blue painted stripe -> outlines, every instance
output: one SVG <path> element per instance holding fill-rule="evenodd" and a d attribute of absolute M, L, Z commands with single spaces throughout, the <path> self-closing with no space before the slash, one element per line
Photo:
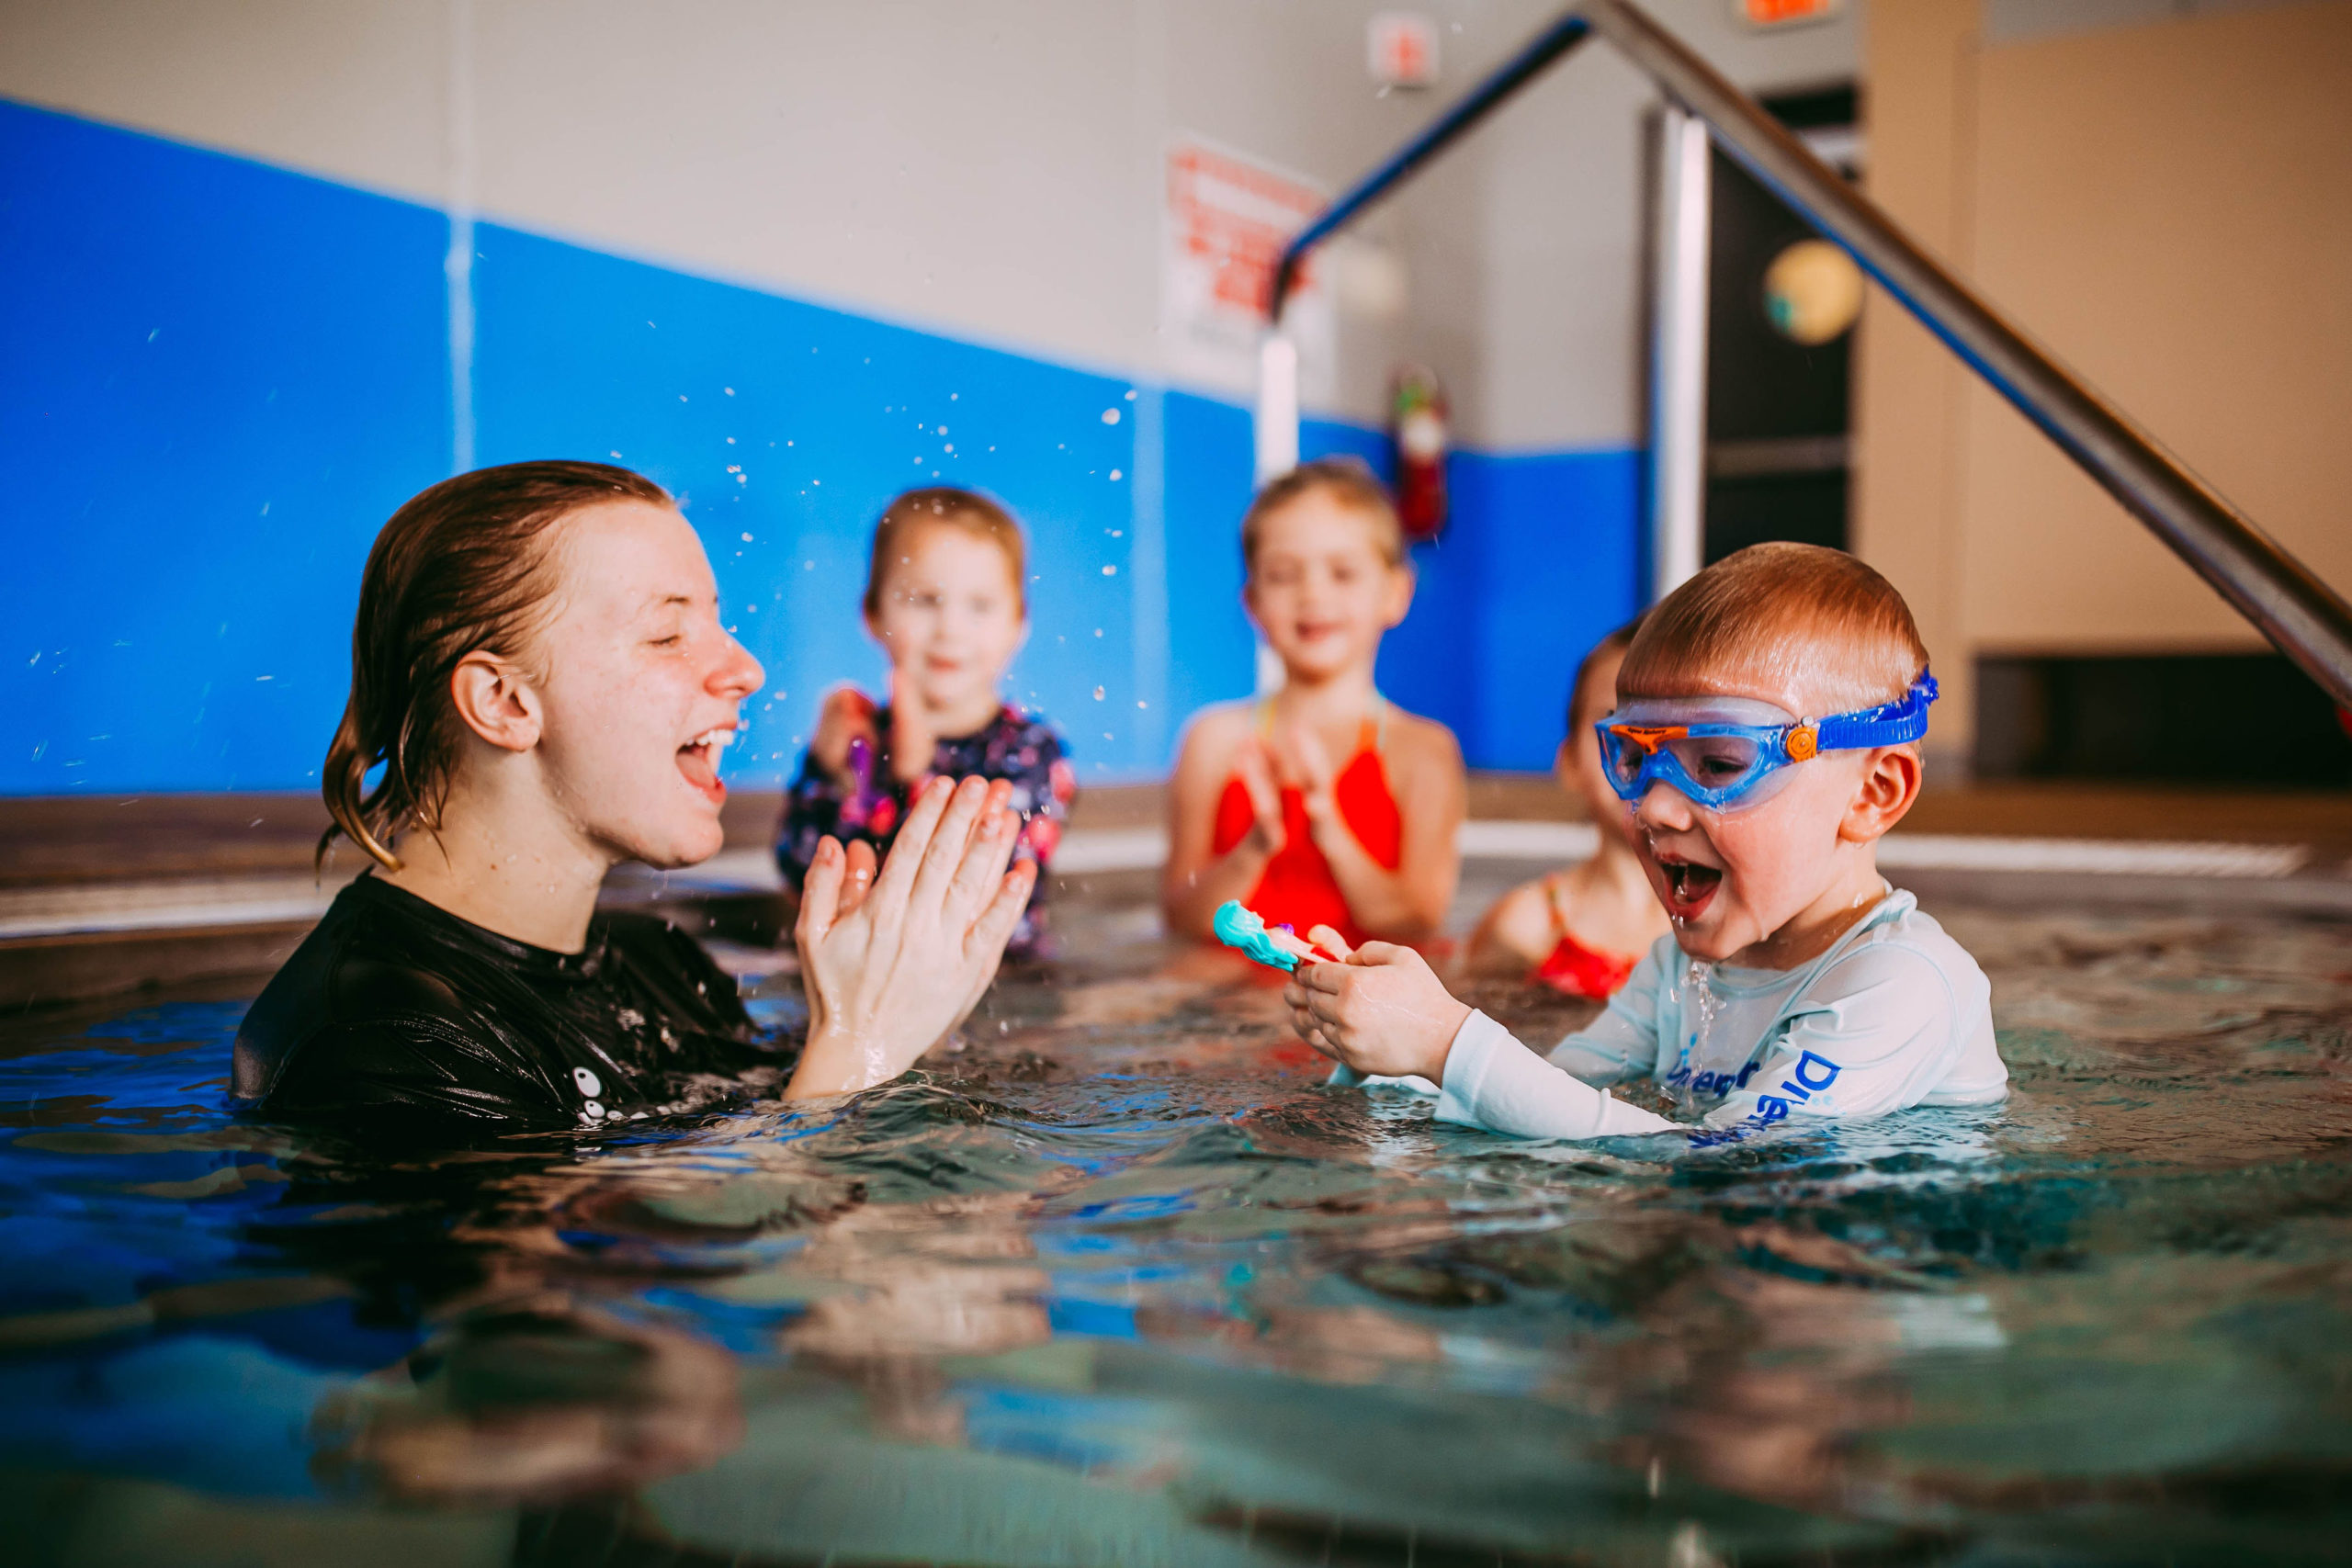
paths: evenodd
<path fill-rule="evenodd" d="M 1453 457 L 1447 472 L 1455 524 L 1438 542 L 1415 549 L 1419 579 L 1414 609 L 1383 646 L 1378 671 L 1384 692 L 1408 709 L 1443 718 L 1454 730 L 1474 767 L 1547 771 L 1565 731 L 1565 705 L 1576 666 L 1593 645 L 1639 607 L 1638 453 L 1620 450 L 1498 457 L 1464 451 Z"/>
<path fill-rule="evenodd" d="M 341 707 L 359 565 L 384 516 L 450 466 L 445 217 L 432 209 L 20 105 L 0 102 L 0 320 L 12 367 L 0 389 L 0 457 L 10 474 L 9 570 L 0 581 L 0 793 L 309 787 Z M 1238 523 L 1250 492 L 1247 412 L 1186 392 L 1163 394 L 1159 559 L 1137 561 L 1136 415 L 1150 388 L 483 223 L 475 233 L 477 460 L 614 456 L 676 490 L 709 548 L 731 623 L 771 672 L 729 778 L 756 788 L 784 776 L 823 687 L 881 671 L 856 616 L 870 521 L 897 490 L 937 478 L 988 489 L 1021 515 L 1033 539 L 1033 633 L 1012 689 L 1065 728 L 1087 780 L 1133 780 L 1162 770 L 1182 716 L 1252 687 L 1252 639 L 1241 609 Z M 1634 457 L 1623 453 L 1454 459 L 1455 528 L 1421 556 L 1422 596 L 1382 655 L 1382 681 L 1400 702 L 1453 725 L 1475 765 L 1540 766 L 1558 737 L 1557 700 L 1577 653 L 1631 606 Z M 1137 567 L 1166 592 L 1165 647 L 1137 646 Z M 1374 432 L 1310 422 L 1303 448 L 1385 456 Z"/>
<path fill-rule="evenodd" d="M 347 648 L 359 570 L 373 536 L 391 509 L 449 467 L 441 219 L 430 210 L 243 161 L 0 103 L 0 335 L 9 364 L 0 381 L 0 469 L 7 473 L 8 562 L 0 593 L 0 792 L 300 787 L 312 781 L 347 688 Z"/>

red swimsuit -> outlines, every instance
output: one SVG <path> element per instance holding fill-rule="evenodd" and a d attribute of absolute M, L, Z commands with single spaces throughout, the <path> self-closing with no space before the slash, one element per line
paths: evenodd
<path fill-rule="evenodd" d="M 1562 934 L 1551 953 L 1533 971 L 1529 978 L 1569 996 L 1603 1000 L 1623 986 L 1638 962 L 1638 956 L 1626 956 L 1584 946 L 1568 931 L 1556 881 L 1546 883 L 1555 926 Z"/>
<path fill-rule="evenodd" d="M 1354 920 L 1325 856 L 1312 840 L 1301 790 L 1286 786 L 1280 791 L 1285 845 L 1270 859 L 1260 881 L 1244 903 L 1270 926 L 1288 925 L 1303 938 L 1317 925 L 1330 925 L 1353 947 L 1369 937 Z M 1402 819 L 1381 761 L 1379 726 L 1368 716 L 1363 722 L 1356 751 L 1334 781 L 1334 802 L 1340 818 L 1367 853 L 1385 869 L 1395 870 L 1402 862 Z M 1211 852 L 1221 856 L 1248 836 L 1256 818 L 1247 788 L 1238 775 L 1229 779 L 1218 802 Z"/>

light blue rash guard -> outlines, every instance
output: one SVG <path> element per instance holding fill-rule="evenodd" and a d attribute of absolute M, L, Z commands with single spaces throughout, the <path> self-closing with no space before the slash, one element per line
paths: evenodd
<path fill-rule="evenodd" d="M 1996 1045 L 1989 1006 L 1990 985 L 1972 956 L 1905 892 L 1891 890 L 1867 916 L 1820 957 L 1790 970 L 1749 969 L 1690 959 L 1668 935 L 1657 941 L 1596 1021 L 1540 1057 L 1484 1013 L 1475 1011 L 1458 1031 L 1446 1061 L 1435 1114 L 1442 1120 L 1524 1137 L 1579 1139 L 1683 1130 L 1711 1143 L 1797 1120 L 1868 1118 L 1915 1107 L 1995 1104 L 2006 1097 L 2007 1075 Z M 1614 1099 L 1602 1086 L 1645 1074 L 1668 1087 L 1685 1110 L 1701 1113 L 1702 1132 Z M 1368 1081 L 1342 1066 L 1334 1083 Z M 1425 1079 L 1374 1079 L 1421 1088 Z"/>

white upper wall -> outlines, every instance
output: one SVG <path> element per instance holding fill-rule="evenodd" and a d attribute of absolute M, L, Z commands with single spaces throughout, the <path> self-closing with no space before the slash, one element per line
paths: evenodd
<path fill-rule="evenodd" d="M 1555 0 L 1428 0 L 1443 31 L 1445 78 L 1434 93 L 1378 95 L 1363 67 L 1365 21 L 1395 0 L 1001 0 L 704 1 L 659 6 L 602 0 L 0 0 L 0 94 L 435 204 L 469 199 L 488 218 L 684 269 L 1114 372 L 1157 378 L 1162 154 L 1171 134 L 1191 132 L 1342 189 L 1557 13 Z M 1463 437 L 1505 448 L 1624 445 L 1640 439 L 1643 122 L 1656 95 L 1596 42 L 1555 68 L 1368 223 L 1406 262 L 1412 305 L 1402 325 L 1344 330 L 1335 412 L 1376 419 L 1390 363 L 1406 354 L 1434 365 L 1453 389 Z M 1733 21 L 1731 0 L 1653 0 L 1653 11 L 1743 85 L 1770 87 L 1852 79 L 1860 57 L 1853 11 L 1830 23 L 1758 35 Z"/>

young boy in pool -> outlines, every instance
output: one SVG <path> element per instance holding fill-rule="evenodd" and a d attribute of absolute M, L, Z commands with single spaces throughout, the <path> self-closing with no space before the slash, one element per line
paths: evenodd
<path fill-rule="evenodd" d="M 1607 776 L 1630 810 L 1635 847 L 1674 930 L 1657 942 L 1600 1020 L 1542 1058 L 1448 993 L 1416 953 L 1375 942 L 1337 963 L 1301 964 L 1284 994 L 1303 1038 L 1343 1065 L 1336 1082 L 1368 1075 L 1419 1077 L 1440 1089 L 1440 1118 L 1521 1136 L 1578 1138 L 1676 1130 L 1676 1123 L 1610 1096 L 1600 1085 L 1647 1072 L 1703 1121 L 1710 1142 L 1794 1120 L 1868 1117 L 1918 1105 L 1987 1105 L 2004 1098 L 2007 1076 L 1994 1042 L 1987 981 L 1969 953 L 1878 874 L 1874 847 L 1915 802 L 1922 777 L 1917 746 L 1935 690 L 1917 628 L 1901 597 L 1877 572 L 1840 551 L 1787 543 L 1751 547 L 1699 573 L 1654 609 L 1634 639 L 1617 679 L 1617 709 L 1598 731 Z"/>
<path fill-rule="evenodd" d="M 1457 743 L 1444 726 L 1397 710 L 1376 692 L 1373 669 L 1382 636 L 1404 618 L 1414 589 L 1400 525 L 1385 488 L 1360 462 L 1329 457 L 1309 462 L 1265 486 L 1244 516 L 1245 605 L 1284 669 L 1283 687 L 1260 703 L 1222 705 L 1202 713 L 1187 729 L 1170 789 L 1170 853 L 1163 875 L 1162 907 L 1170 930 L 1207 941 L 1217 907 L 1238 898 L 1272 926 L 1330 927 L 1351 943 L 1374 936 L 1408 942 L 1434 934 L 1453 897 L 1458 870 L 1455 833 L 1464 813 L 1466 782 Z"/>
<path fill-rule="evenodd" d="M 908 811 L 910 793 L 927 778 L 979 776 L 1011 782 L 1010 807 L 1023 823 L 1015 858 L 1035 863 L 1039 877 L 1008 951 L 1035 956 L 1046 939 L 1046 872 L 1077 792 L 1061 736 L 1050 724 L 1003 701 L 1002 677 L 1027 637 L 1024 539 L 1012 516 L 985 495 L 951 486 L 910 490 L 891 502 L 876 525 L 863 607 L 865 626 L 891 660 L 890 700 L 881 706 L 852 684 L 831 693 L 787 799 L 775 852 L 787 889 L 796 896 L 824 837 L 869 843 L 884 856 Z"/>
<path fill-rule="evenodd" d="M 1623 987 L 1646 949 L 1669 928 L 1633 843 L 1630 822 L 1602 770 L 1595 727 L 1613 707 L 1618 670 L 1640 622 L 1638 618 L 1606 636 L 1580 662 L 1569 695 L 1566 733 L 1555 758 L 1555 773 L 1564 787 L 1581 798 L 1600 837 L 1597 851 L 1588 861 L 1516 886 L 1495 904 L 1472 934 L 1463 958 L 1464 972 L 1471 976 L 1522 978 L 1568 995 L 1601 1001 Z"/>

